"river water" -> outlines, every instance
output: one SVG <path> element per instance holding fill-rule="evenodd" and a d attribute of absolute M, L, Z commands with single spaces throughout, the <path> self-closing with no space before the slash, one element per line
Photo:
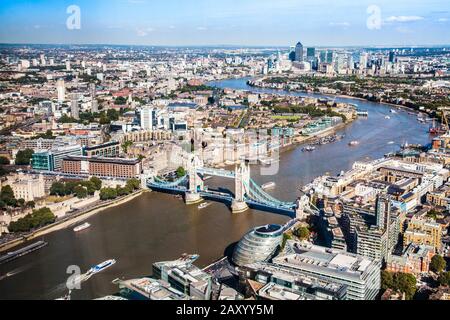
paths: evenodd
<path fill-rule="evenodd" d="M 91 299 L 116 292 L 118 288 L 110 282 L 117 278 L 130 278 L 150 275 L 152 262 L 176 259 L 183 253 L 197 253 L 201 255 L 196 265 L 203 267 L 222 257 L 228 248 L 242 237 L 250 228 L 270 223 L 285 223 L 287 218 L 280 215 L 253 210 L 240 214 L 233 215 L 227 207 L 220 203 L 214 203 L 205 209 L 199 211 L 196 206 L 187 207 L 183 202 L 169 195 L 152 192 L 145 194 L 123 205 L 105 210 L 87 220 L 92 227 L 77 234 L 72 231 L 72 227 L 46 235 L 42 239 L 48 242 L 48 246 L 9 263 L 0 266 L 0 299 L 55 299 L 67 293 L 65 285 L 68 266 L 77 265 L 84 273 L 91 266 L 111 258 L 118 260 L 115 265 L 85 282 L 80 290 L 73 291 L 72 299 Z M 375 159 L 395 150 L 404 142 L 429 144 L 428 125 L 419 123 L 415 116 L 403 111 L 391 115 L 389 106 L 353 99 L 337 98 L 336 101 L 355 103 L 361 108 L 369 111 L 368 119 L 359 119 L 338 132 L 346 138 L 334 143 L 317 147 L 316 151 L 308 153 L 302 152 L 300 147 L 281 153 L 277 175 L 263 176 L 258 167 L 251 167 L 252 178 L 260 184 L 271 181 L 276 182 L 276 188 L 270 193 L 281 200 L 294 201 L 298 195 L 298 187 L 327 172 L 334 173 L 349 169 L 354 161 L 368 159 Z M 285 94 L 298 94 L 277 90 L 248 88 L 245 78 L 210 83 L 219 87 Z M 211 186 L 232 188 L 232 182 L 213 177 L 207 184 Z M 348 142 L 356 139 L 361 143 L 355 147 L 349 147 Z M 390 120 L 385 119 L 386 114 L 390 116 Z"/>

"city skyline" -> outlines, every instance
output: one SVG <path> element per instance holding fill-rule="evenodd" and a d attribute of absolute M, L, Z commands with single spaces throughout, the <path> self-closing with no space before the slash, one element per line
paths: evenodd
<path fill-rule="evenodd" d="M 354 1 L 345 0 L 330 4 L 323 0 L 313 4 L 302 0 L 262 1 L 249 0 L 243 1 L 228 0 L 212 4 L 205 1 L 149 1 L 141 0 L 89 1 L 60 1 L 56 4 L 49 0 L 29 1 L 7 1 L 2 4 L 0 12 L 2 23 L 0 34 L 0 43 L 29 44 L 89 44 L 167 46 L 287 46 L 292 45 L 300 39 L 305 46 L 429 46 L 450 44 L 450 35 L 447 31 L 450 23 L 450 14 L 444 0 L 434 0 L 425 4 L 418 1 L 409 2 L 403 1 L 381 1 L 374 3 L 365 0 L 355 4 Z M 69 29 L 67 24 L 75 12 L 73 6 L 79 9 L 79 25 Z"/>

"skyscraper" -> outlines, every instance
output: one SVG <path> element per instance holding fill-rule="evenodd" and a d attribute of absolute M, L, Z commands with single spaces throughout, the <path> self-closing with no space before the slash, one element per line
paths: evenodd
<path fill-rule="evenodd" d="M 72 93 L 71 98 L 71 115 L 73 118 L 78 120 L 79 118 L 79 106 L 78 97 L 78 93 Z"/>
<path fill-rule="evenodd" d="M 315 60 L 315 55 L 316 51 L 315 48 L 311 47 L 312 48 L 307 48 L 307 61 L 311 63 Z"/>
<path fill-rule="evenodd" d="M 329 50 L 331 51 L 327 51 L 326 60 L 326 62 L 332 64 L 334 60 L 334 55 L 333 51 Z"/>
<path fill-rule="evenodd" d="M 390 63 L 394 63 L 395 61 L 395 55 L 394 51 L 390 51 L 389 54 L 389 61 Z"/>
<path fill-rule="evenodd" d="M 57 92 L 58 102 L 61 103 L 65 100 L 65 84 L 63 79 L 59 79 L 56 84 L 57 90 Z"/>
<path fill-rule="evenodd" d="M 299 62 L 303 62 L 304 61 L 303 54 L 303 45 L 300 43 L 302 42 L 298 42 L 295 48 L 295 61 Z"/>

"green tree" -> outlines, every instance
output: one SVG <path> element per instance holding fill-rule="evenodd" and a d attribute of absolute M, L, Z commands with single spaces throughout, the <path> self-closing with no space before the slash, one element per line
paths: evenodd
<path fill-rule="evenodd" d="M 310 235 L 310 231 L 305 227 L 303 226 L 298 228 L 294 231 L 294 235 L 303 240 L 304 239 L 308 239 Z"/>
<path fill-rule="evenodd" d="M 114 109 L 108 109 L 106 113 L 107 118 L 111 121 L 115 121 L 119 120 L 119 117 L 120 115 L 118 111 Z"/>
<path fill-rule="evenodd" d="M 441 256 L 437 254 L 432 257 L 432 258 L 429 266 L 432 271 L 436 273 L 439 273 L 446 269 L 446 263 L 445 259 Z"/>
<path fill-rule="evenodd" d="M 77 185 L 74 189 L 74 194 L 77 198 L 82 199 L 86 198 L 88 196 L 88 192 L 86 188 L 80 185 Z"/>
<path fill-rule="evenodd" d="M 180 178 L 186 175 L 186 171 L 183 167 L 179 167 L 176 171 L 177 177 Z"/>
<path fill-rule="evenodd" d="M 27 201 L 29 202 L 25 202 L 27 203 L 25 204 L 27 208 L 29 208 L 34 209 L 36 205 L 34 201 Z"/>
<path fill-rule="evenodd" d="M 55 182 L 51 185 L 50 192 L 51 195 L 62 196 L 66 195 L 65 187 L 64 183 L 60 182 Z"/>
<path fill-rule="evenodd" d="M 41 227 L 56 222 L 56 217 L 49 208 L 45 207 L 38 210 L 35 210 L 30 214 L 16 221 L 11 223 L 7 229 L 11 232 L 27 232 L 33 229 Z"/>
<path fill-rule="evenodd" d="M 65 194 L 67 195 L 71 195 L 75 193 L 75 189 L 79 184 L 80 186 L 80 181 L 67 181 L 65 184 Z"/>
<path fill-rule="evenodd" d="M 442 273 L 441 273 L 438 279 L 439 283 L 443 286 L 450 286 L 450 272 L 444 272 Z"/>
<path fill-rule="evenodd" d="M 96 186 L 92 181 L 88 180 L 89 181 L 83 181 L 81 184 L 81 186 L 85 187 L 88 195 L 94 195 L 95 191 L 97 190 L 96 187 Z"/>
<path fill-rule="evenodd" d="M 138 190 L 140 187 L 140 181 L 138 179 L 134 178 L 127 180 L 126 186 L 131 190 Z"/>
<path fill-rule="evenodd" d="M 92 182 L 95 187 L 95 188 L 98 192 L 100 190 L 102 186 L 102 182 L 99 178 L 95 177 L 91 177 L 90 181 Z"/>
<path fill-rule="evenodd" d="M 4 202 L 6 206 L 16 206 L 17 202 L 16 197 L 15 199 L 14 193 L 11 187 L 11 186 L 8 185 L 1 187 L 0 200 Z"/>
<path fill-rule="evenodd" d="M 103 200 L 111 200 L 117 198 L 117 190 L 113 188 L 104 188 L 100 190 L 100 199 Z"/>
<path fill-rule="evenodd" d="M 0 156 L 0 165 L 9 165 L 10 163 L 9 159 L 3 156 Z"/>
<path fill-rule="evenodd" d="M 383 291 L 394 288 L 394 284 L 393 273 L 383 270 L 381 272 L 381 288 Z"/>
<path fill-rule="evenodd" d="M 25 208 L 25 203 L 26 203 L 25 199 L 21 198 L 17 200 L 17 204 L 18 206 L 23 208 L 24 206 Z"/>
<path fill-rule="evenodd" d="M 29 165 L 33 154 L 34 153 L 32 149 L 24 149 L 26 150 L 21 150 L 17 152 L 15 162 L 16 165 Z"/>
<path fill-rule="evenodd" d="M 292 239 L 292 236 L 291 235 L 287 233 L 283 233 L 283 237 L 281 247 L 283 250 L 285 246 L 287 241 Z"/>
<path fill-rule="evenodd" d="M 128 140 L 122 143 L 122 148 L 125 154 L 126 153 L 128 152 L 128 148 L 132 146 L 133 144 L 133 142 Z"/>
<path fill-rule="evenodd" d="M 407 300 L 411 300 L 413 297 L 417 289 L 416 288 L 416 279 L 412 274 L 400 273 L 396 273 L 394 276 L 394 287 L 397 291 L 404 292 Z"/>

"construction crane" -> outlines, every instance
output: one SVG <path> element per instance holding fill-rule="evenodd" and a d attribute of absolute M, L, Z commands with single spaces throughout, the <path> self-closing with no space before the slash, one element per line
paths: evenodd
<path fill-rule="evenodd" d="M 437 109 L 442 112 L 442 127 L 446 132 L 447 133 L 450 129 L 448 120 L 447 115 L 450 110 L 450 107 L 441 107 Z"/>
<path fill-rule="evenodd" d="M 433 119 L 433 125 L 429 128 L 429 133 L 434 135 L 437 134 L 444 134 L 448 133 L 450 128 L 447 115 L 450 110 L 450 107 L 442 107 L 438 108 L 438 110 L 441 114 L 442 119 L 441 120 L 441 125 L 436 127 L 435 123 L 435 119 Z"/>

